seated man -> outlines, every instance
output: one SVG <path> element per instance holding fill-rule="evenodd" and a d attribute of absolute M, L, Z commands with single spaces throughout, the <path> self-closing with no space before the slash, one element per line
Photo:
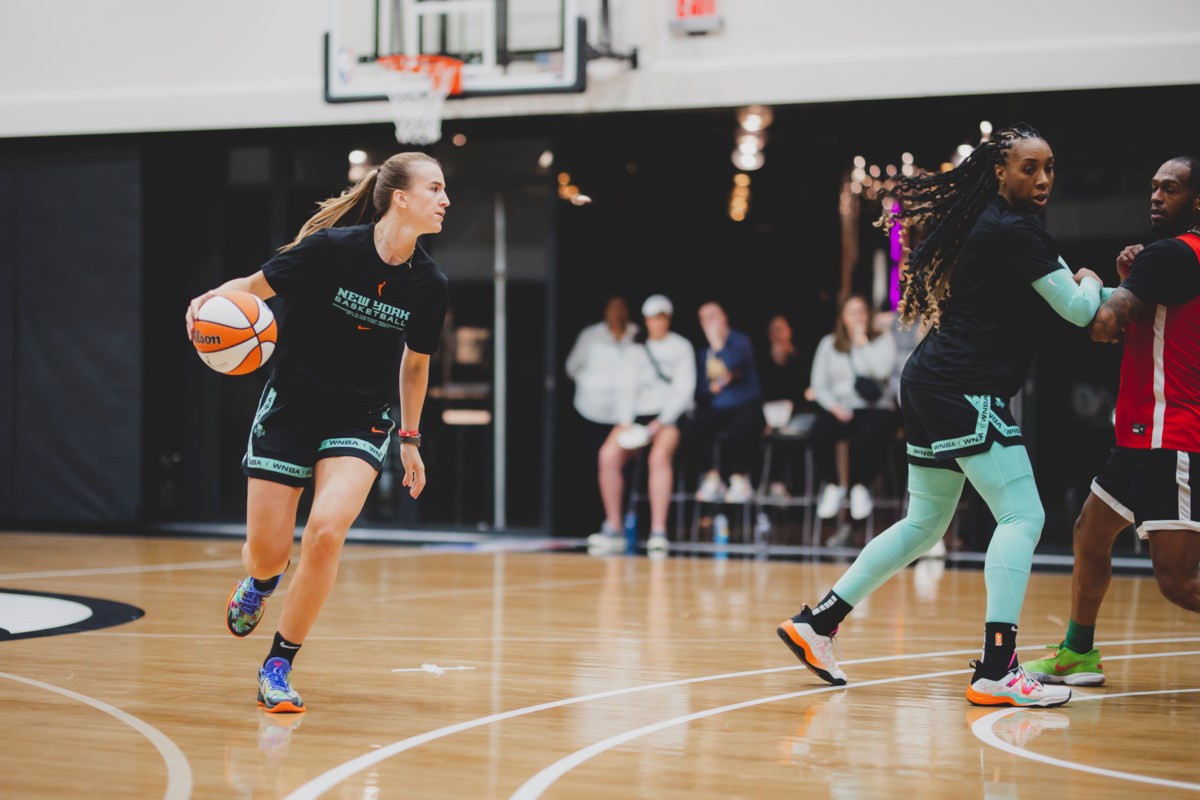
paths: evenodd
<path fill-rule="evenodd" d="M 697 406 L 689 425 L 685 443 L 688 463 L 704 472 L 695 498 L 702 502 L 747 503 L 754 493 L 749 476 L 759 457 L 764 426 L 761 391 L 751 339 L 744 333 L 730 328 L 725 310 L 717 302 L 707 302 L 698 308 L 698 317 L 707 342 L 698 357 Z M 726 434 L 720 455 L 724 464 L 713 463 L 714 442 L 721 433 Z"/>

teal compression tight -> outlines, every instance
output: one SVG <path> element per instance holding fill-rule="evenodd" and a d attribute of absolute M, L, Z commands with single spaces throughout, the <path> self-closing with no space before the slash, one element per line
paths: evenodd
<path fill-rule="evenodd" d="M 1033 552 L 1044 525 L 1044 514 L 1026 449 L 1022 446 L 1003 446 L 995 442 L 988 452 L 956 459 L 963 472 L 909 465 L 908 477 L 909 503 L 906 517 L 872 539 L 833 587 L 834 592 L 853 607 L 935 544 L 945 533 L 953 517 L 965 480 L 969 480 L 988 506 L 997 523 L 985 558 L 985 582 L 987 593 L 987 621 L 1017 624 L 1029 576 Z"/>

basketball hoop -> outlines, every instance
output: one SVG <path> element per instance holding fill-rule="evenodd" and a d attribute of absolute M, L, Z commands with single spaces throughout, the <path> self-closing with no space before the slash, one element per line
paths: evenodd
<path fill-rule="evenodd" d="M 395 133 L 397 141 L 403 144 L 433 144 L 441 138 L 441 125 L 444 102 L 448 95 L 460 93 L 462 61 L 453 57 L 437 55 L 410 55 L 380 56 L 378 64 L 390 72 L 387 90 L 395 121 Z"/>

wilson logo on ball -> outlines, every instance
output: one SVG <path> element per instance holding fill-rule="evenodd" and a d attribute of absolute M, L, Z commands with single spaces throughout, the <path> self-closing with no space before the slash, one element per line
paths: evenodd
<path fill-rule="evenodd" d="M 205 364 L 214 370 L 229 375 L 242 375 L 250 373 L 262 366 L 273 354 L 277 338 L 277 324 L 272 312 L 261 299 L 250 293 L 238 291 L 222 291 L 214 295 L 201 306 L 194 319 L 192 340 L 197 353 Z"/>

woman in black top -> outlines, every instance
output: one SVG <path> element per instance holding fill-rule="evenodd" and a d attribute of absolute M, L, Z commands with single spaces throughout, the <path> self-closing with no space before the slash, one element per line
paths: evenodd
<path fill-rule="evenodd" d="M 1032 128 L 1022 125 L 1002 129 L 950 172 L 901 178 L 896 192 L 902 207 L 881 220 L 887 228 L 897 220 L 933 223 L 909 258 L 900 313 L 906 325 L 925 318 L 934 326 L 907 361 L 901 377 L 901 406 L 907 440 L 909 504 L 905 518 L 872 540 L 820 603 L 783 622 L 776 631 L 796 656 L 821 678 L 837 686 L 847 681 L 832 652 L 831 639 L 838 626 L 855 605 L 940 540 L 953 517 L 965 480 L 970 480 L 997 521 L 984 566 L 987 600 L 984 649 L 966 693 L 969 701 L 980 705 L 1057 706 L 1068 701 L 1070 690 L 1042 684 L 1017 664 L 1015 645 L 1018 618 L 1044 516 L 1029 458 L 1008 404 L 1025 379 L 1038 342 L 1047 335 L 1053 312 L 1080 327 L 1089 324 L 1099 305 L 1100 280 L 1088 269 L 1072 274 L 1058 256 L 1057 247 L 1041 221 L 1054 181 L 1054 157 L 1048 143 Z"/>
<path fill-rule="evenodd" d="M 227 628 L 238 637 L 247 636 L 261 620 L 266 598 L 275 590 L 290 560 L 298 503 L 304 487 L 312 482 L 314 495 L 301 542 L 301 560 L 286 598 L 272 647 L 259 673 L 258 703 L 269 712 L 303 712 L 306 706 L 289 681 L 298 651 L 333 586 L 342 545 L 382 467 L 395 425 L 388 414 L 398 356 L 401 423 L 399 435 L 405 485 L 416 499 L 427 483 L 420 451 L 419 422 L 428 384 L 429 362 L 439 340 L 447 303 L 448 279 L 418 243 L 418 236 L 440 232 L 449 202 L 440 163 L 421 152 L 395 154 L 349 191 L 323 202 L 294 239 L 253 275 L 232 280 L 192 300 L 186 315 L 189 339 L 197 309 L 218 290 L 241 290 L 265 299 L 281 294 L 289 303 L 270 377 L 252 423 L 242 470 L 248 479 L 247 540 L 241 553 L 248 576 L 235 586 L 227 605 Z"/>

